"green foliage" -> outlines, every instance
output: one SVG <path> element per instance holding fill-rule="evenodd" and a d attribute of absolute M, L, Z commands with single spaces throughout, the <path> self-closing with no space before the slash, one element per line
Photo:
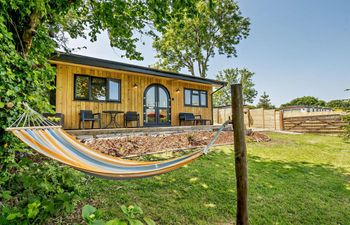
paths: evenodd
<path fill-rule="evenodd" d="M 329 107 L 333 109 L 339 109 L 347 111 L 350 111 L 350 99 L 346 99 L 344 100 L 332 100 L 328 102 L 327 102 L 326 106 Z"/>
<path fill-rule="evenodd" d="M 110 46 L 126 52 L 123 56 L 131 59 L 142 60 L 143 58 L 140 52 L 136 51 L 136 43 L 141 39 L 134 36 L 135 33 L 143 34 L 145 31 L 145 26 L 146 22 L 149 22 L 148 17 L 148 6 L 144 1 L 138 0 L 107 0 L 103 1 L 82 1 L 85 14 L 80 16 L 81 20 L 84 25 L 89 24 L 91 41 L 97 41 L 97 34 L 104 30 L 108 31 L 110 42 Z"/>
<path fill-rule="evenodd" d="M 289 102 L 285 104 L 280 105 L 283 106 L 315 106 L 324 107 L 326 106 L 326 102 L 323 100 L 319 100 L 321 99 L 311 96 L 303 96 L 305 97 L 300 97 L 292 100 Z"/>
<path fill-rule="evenodd" d="M 157 22 L 156 27 L 161 35 L 156 37 L 153 46 L 156 50 L 159 61 L 156 65 L 156 67 L 172 71 L 178 71 L 183 68 L 187 68 L 192 75 L 196 74 L 202 77 L 206 77 L 208 68 L 209 59 L 217 54 L 224 54 L 228 57 L 236 56 L 237 54 L 235 46 L 244 38 L 248 36 L 250 23 L 248 18 L 243 17 L 236 2 L 229 0 L 215 0 L 211 1 L 199 0 L 191 0 L 181 5 L 176 3 L 173 9 L 170 3 L 165 10 L 162 21 L 157 17 Z M 198 73 L 194 72 L 198 68 Z"/>
<path fill-rule="evenodd" d="M 257 108 L 272 109 L 273 109 L 276 107 L 271 104 L 271 101 L 268 94 L 265 92 L 263 92 L 263 93 L 260 97 L 259 101 L 257 105 Z"/>
<path fill-rule="evenodd" d="M 21 159 L 18 164 L 15 175 L 3 173 L 0 182 L 0 189 L 2 205 L 0 208 L 0 224 L 42 224 L 50 217 L 60 215 L 65 215 L 73 210 L 82 193 L 86 180 L 82 174 L 69 168 L 60 166 L 53 162 L 49 162 L 37 155 L 33 155 Z"/>
<path fill-rule="evenodd" d="M 345 140 L 349 142 L 350 142 L 350 114 L 346 115 L 342 117 L 343 121 L 347 122 L 348 124 L 347 126 L 343 126 L 345 127 L 343 128 L 345 132 L 344 135 Z"/>
<path fill-rule="evenodd" d="M 146 21 L 147 11 L 147 5 L 144 1 L 116 0 L 96 1 L 92 0 L 62 1 L 45 0 L 34 1 L 0 0 L 0 125 L 0 194 L 1 198 L 0 207 L 0 224 L 42 224 L 50 216 L 71 211 L 77 199 L 80 185 L 84 180 L 83 176 L 79 173 L 54 163 L 45 162 L 42 158 L 32 154 L 30 150 L 22 144 L 12 135 L 4 130 L 24 112 L 21 103 L 26 102 L 33 108 L 40 112 L 53 112 L 49 102 L 49 92 L 54 90 L 55 69 L 48 63 L 48 58 L 54 54 L 57 47 L 62 47 L 67 50 L 65 35 L 69 34 L 72 38 L 81 37 L 89 37 L 91 41 L 96 41 L 98 34 L 103 31 L 108 31 L 111 46 L 125 51 L 125 56 L 134 59 L 142 59 L 140 53 L 136 51 L 136 42 L 139 40 L 132 35 L 143 29 Z M 90 33 L 84 34 L 88 27 Z"/>
<path fill-rule="evenodd" d="M 231 105 L 231 85 L 239 83 L 242 84 L 244 104 L 253 103 L 254 100 L 258 92 L 254 88 L 255 84 L 254 84 L 252 79 L 255 73 L 251 72 L 245 68 L 241 69 L 235 68 L 236 69 L 230 68 L 232 69 L 226 69 L 218 73 L 216 77 L 218 80 L 228 82 L 227 86 L 223 88 L 214 94 L 214 106 L 220 106 Z"/>
<path fill-rule="evenodd" d="M 283 106 L 297 106 L 295 105 L 304 106 L 314 106 L 325 107 L 329 107 L 335 110 L 338 109 L 346 111 L 349 111 L 350 109 L 350 99 L 336 100 L 332 100 L 326 103 L 324 100 L 319 100 L 321 99 L 311 96 L 303 96 L 305 97 L 301 97 L 294 99 L 291 101 L 285 104 L 280 105 Z"/>
<path fill-rule="evenodd" d="M 121 205 L 120 209 L 123 213 L 123 218 L 117 218 L 107 221 L 107 222 L 101 219 L 102 215 L 102 213 L 94 207 L 90 205 L 85 205 L 82 209 L 82 217 L 84 220 L 88 225 L 145 225 L 143 224 L 150 225 L 155 225 L 156 223 L 151 219 L 147 217 L 142 218 L 143 214 L 142 210 L 139 206 L 135 206 L 131 205 L 127 207 L 125 205 Z"/>
<path fill-rule="evenodd" d="M 57 117 L 50 116 L 46 118 L 51 121 L 56 123 L 60 122 L 61 118 Z"/>
<path fill-rule="evenodd" d="M 59 167 L 55 164 L 41 163 L 43 159 L 33 154 L 10 133 L 4 131 L 23 111 L 21 102 L 27 102 L 37 110 L 51 112 L 51 107 L 48 101 L 49 92 L 55 88 L 51 85 L 54 78 L 54 70 L 46 60 L 55 50 L 55 42 L 49 36 L 48 26 L 38 23 L 33 17 L 40 14 L 43 18 L 47 19 L 47 13 L 53 11 L 48 4 L 41 2 L 19 1 L 0 1 L 0 82 L 0 170 L 0 191 L 2 198 L 0 206 L 0 224 L 31 224 L 42 223 L 49 216 L 59 212 L 71 210 L 74 203 L 80 178 L 66 169 Z M 30 28 L 29 23 L 37 23 L 34 27 Z M 62 4 L 62 13 L 66 12 L 64 4 Z M 31 34 L 35 34 L 31 39 L 27 36 Z M 28 32 L 28 27 L 33 30 Z"/>

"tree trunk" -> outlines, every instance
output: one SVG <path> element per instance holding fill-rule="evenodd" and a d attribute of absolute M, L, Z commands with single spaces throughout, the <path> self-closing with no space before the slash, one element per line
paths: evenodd
<path fill-rule="evenodd" d="M 23 54 L 24 56 L 28 55 L 29 52 L 32 46 L 32 41 L 34 36 L 36 32 L 36 30 L 40 22 L 40 19 L 38 13 L 34 12 L 32 12 L 29 18 L 28 24 L 23 32 L 22 38 L 23 48 Z"/>
<path fill-rule="evenodd" d="M 201 76 L 202 78 L 202 75 L 201 64 L 199 60 L 197 60 L 198 70 L 200 78 Z"/>
<path fill-rule="evenodd" d="M 190 67 L 189 65 L 188 69 L 192 76 L 195 76 L 195 71 L 194 70 L 193 63 L 190 63 Z"/>

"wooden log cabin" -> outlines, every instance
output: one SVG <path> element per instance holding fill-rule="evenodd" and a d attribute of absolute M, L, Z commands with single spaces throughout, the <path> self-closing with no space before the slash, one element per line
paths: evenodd
<path fill-rule="evenodd" d="M 52 65 L 56 66 L 56 88 L 55 92 L 51 98 L 52 103 L 56 106 L 56 112 L 64 115 L 64 129 L 79 129 L 80 119 L 79 114 L 81 110 L 91 110 L 95 113 L 101 113 L 102 117 L 102 127 L 105 127 L 110 119 L 103 111 L 114 110 L 124 112 L 133 111 L 138 113 L 140 118 L 140 126 L 178 126 L 180 123 L 179 118 L 179 114 L 185 112 L 200 115 L 204 119 L 213 121 L 213 111 L 212 100 L 214 87 L 220 88 L 227 84 L 220 81 L 191 76 L 183 74 L 164 71 L 146 67 L 72 54 L 61 53 L 57 56 L 52 58 L 50 61 Z M 116 116 L 117 124 L 124 124 L 124 117 L 122 113 Z M 135 126 L 135 122 L 132 122 L 131 126 Z"/>

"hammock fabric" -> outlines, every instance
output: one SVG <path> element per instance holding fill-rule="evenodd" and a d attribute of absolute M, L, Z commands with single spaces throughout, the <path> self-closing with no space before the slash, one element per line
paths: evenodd
<path fill-rule="evenodd" d="M 28 110 L 15 122 L 16 126 L 6 129 L 11 132 L 26 144 L 38 152 L 50 158 L 72 167 L 88 174 L 100 177 L 112 179 L 125 179 L 140 178 L 157 175 L 172 171 L 191 162 L 207 152 L 217 138 L 219 134 L 228 123 L 224 123 L 210 142 L 203 150 L 198 150 L 192 153 L 176 158 L 164 161 L 159 161 L 145 162 L 129 160 L 110 156 L 88 147 L 78 141 L 73 137 L 67 133 L 60 127 L 43 117 L 38 113 L 26 106 Z"/>

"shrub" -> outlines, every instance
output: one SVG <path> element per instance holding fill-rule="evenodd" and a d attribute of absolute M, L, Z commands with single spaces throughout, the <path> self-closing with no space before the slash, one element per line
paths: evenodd
<path fill-rule="evenodd" d="M 84 181 L 84 176 L 68 168 L 59 165 L 33 153 L 29 149 L 10 133 L 4 130 L 23 113 L 22 102 L 26 102 L 40 112 L 50 112 L 51 108 L 48 100 L 49 92 L 55 89 L 52 85 L 55 77 L 54 67 L 51 66 L 47 59 L 55 50 L 56 45 L 53 40 L 46 35 L 47 31 L 45 26 L 38 26 L 35 30 L 35 37 L 32 42 L 30 53 L 24 55 L 17 51 L 16 38 L 12 34 L 8 16 L 27 18 L 24 14 L 28 13 L 28 10 L 18 10 L 16 3 L 28 4 L 25 1 L 1 1 L 0 14 L 0 89 L 0 224 L 42 224 L 50 216 L 58 213 L 69 212 L 73 207 L 79 193 L 79 184 Z M 22 12 L 23 14 L 12 15 L 8 12 Z"/>
<path fill-rule="evenodd" d="M 350 141 L 350 114 L 349 114 L 345 116 L 343 116 L 343 121 L 347 122 L 348 124 L 347 126 L 343 126 L 345 127 L 343 128 L 345 132 L 344 137 L 346 141 Z"/>
<path fill-rule="evenodd" d="M 138 206 L 135 206 L 131 205 L 127 207 L 123 205 L 120 207 L 123 213 L 123 217 L 121 218 L 116 218 L 112 220 L 107 221 L 107 222 L 101 219 L 102 215 L 102 213 L 94 207 L 90 205 L 85 205 L 82 210 L 82 216 L 85 222 L 90 225 L 96 225 L 94 224 L 105 225 L 145 225 L 143 224 L 150 225 L 155 225 L 155 222 L 151 219 L 147 217 L 143 217 L 143 213 L 142 209 Z"/>
<path fill-rule="evenodd" d="M 78 172 L 72 169 L 47 160 L 36 154 L 31 154 L 19 159 L 17 167 L 13 167 L 13 173 L 3 173 L 0 182 L 0 196 L 1 200 L 0 213 L 0 224 L 43 224 L 49 217 L 66 214 L 72 212 L 77 201 L 82 192 L 83 184 L 86 180 L 85 176 Z"/>

